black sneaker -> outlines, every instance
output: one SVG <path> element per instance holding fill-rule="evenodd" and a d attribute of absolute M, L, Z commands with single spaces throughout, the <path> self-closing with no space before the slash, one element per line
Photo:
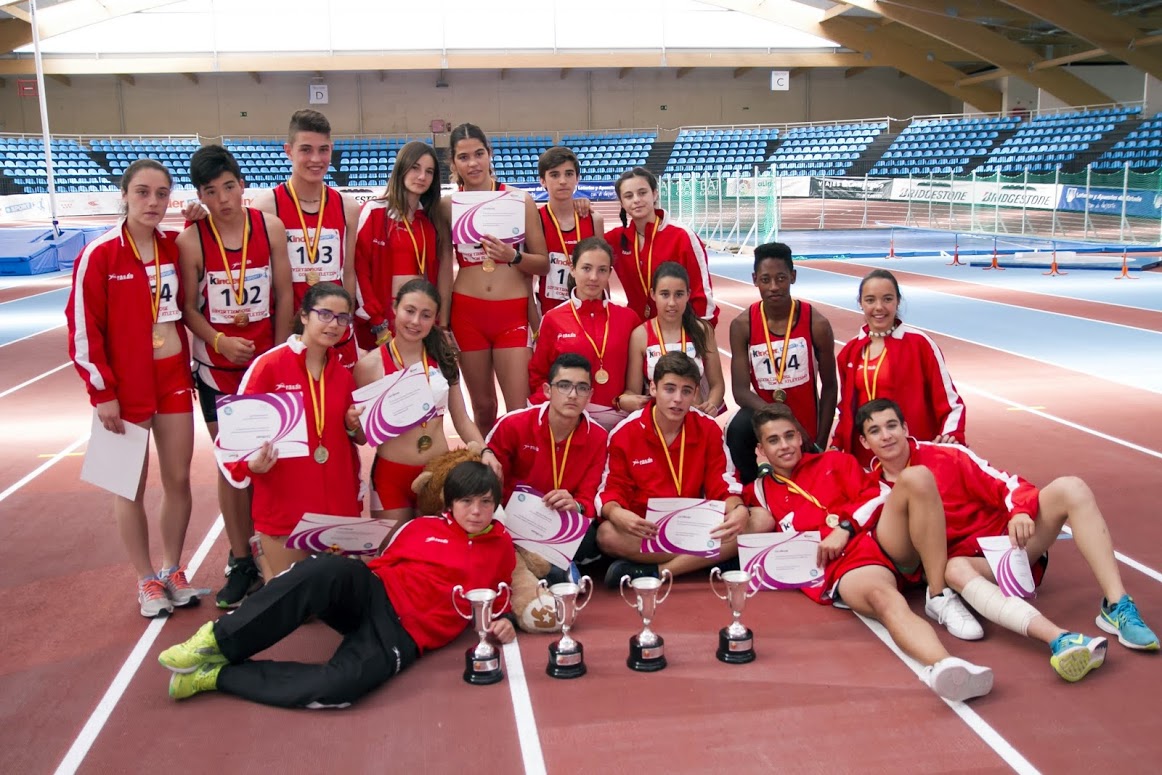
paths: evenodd
<path fill-rule="evenodd" d="M 219 608 L 225 609 L 238 607 L 246 597 L 261 587 L 262 583 L 259 570 L 252 557 L 248 556 L 241 558 L 231 558 L 226 573 L 226 583 L 216 596 L 216 603 Z"/>
<path fill-rule="evenodd" d="M 622 559 L 612 562 L 605 575 L 605 583 L 608 589 L 619 589 L 622 577 L 628 576 L 632 579 L 644 577 L 658 577 L 658 565 L 636 563 Z"/>

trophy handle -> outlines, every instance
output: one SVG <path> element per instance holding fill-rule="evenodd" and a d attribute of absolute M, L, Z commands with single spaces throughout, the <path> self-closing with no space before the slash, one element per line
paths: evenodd
<path fill-rule="evenodd" d="M 578 583 L 579 590 L 584 597 L 584 601 L 575 605 L 575 610 L 580 611 L 586 606 L 592 597 L 593 587 L 592 580 L 587 576 L 582 576 Z"/>
<path fill-rule="evenodd" d="M 625 592 L 628 587 L 632 589 L 629 584 L 630 580 L 630 575 L 623 575 L 620 581 L 619 586 L 621 596 L 626 603 L 628 605 L 632 608 L 638 608 L 640 601 L 640 597 L 638 602 L 631 602 L 629 598 L 626 597 Z"/>
<path fill-rule="evenodd" d="M 502 616 L 502 611 L 508 605 L 511 600 L 511 589 L 509 585 L 503 581 L 499 583 L 497 590 L 499 598 L 501 592 L 505 592 L 505 604 L 497 606 L 498 613 L 493 613 L 490 619 L 494 621 Z"/>
<path fill-rule="evenodd" d="M 455 612 L 460 616 L 466 620 L 472 620 L 471 610 L 467 615 L 462 611 L 460 609 L 457 601 L 458 597 L 466 597 L 464 594 L 464 590 L 462 585 L 455 585 L 452 590 L 452 601 Z"/>
<path fill-rule="evenodd" d="M 667 569 L 662 569 L 660 576 L 662 583 L 666 585 L 666 590 L 664 594 L 657 598 L 656 603 L 660 604 L 666 600 L 672 588 L 673 574 Z"/>
<path fill-rule="evenodd" d="M 549 585 L 546 579 L 540 579 L 537 584 L 538 594 L 547 594 L 549 590 Z"/>
<path fill-rule="evenodd" d="M 721 579 L 721 571 L 719 567 L 716 566 L 711 569 L 709 576 L 709 584 L 715 596 L 722 600 L 727 600 L 727 593 L 720 594 L 715 584 L 716 579 Z"/>

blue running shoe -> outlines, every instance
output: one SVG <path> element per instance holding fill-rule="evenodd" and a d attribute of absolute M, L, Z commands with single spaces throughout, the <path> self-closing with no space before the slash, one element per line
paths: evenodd
<path fill-rule="evenodd" d="M 1098 627 L 1112 635 L 1116 635 L 1120 643 L 1127 648 L 1138 650 L 1158 651 L 1160 647 L 1158 638 L 1154 632 L 1145 625 L 1133 600 L 1129 595 L 1125 595 L 1112 606 L 1103 598 L 1100 612 L 1095 621 Z"/>
<path fill-rule="evenodd" d="M 1090 672 L 1103 664 L 1108 644 L 1107 640 L 1102 637 L 1091 638 L 1080 633 L 1065 633 L 1054 640 L 1050 645 L 1052 653 L 1050 661 L 1053 668 L 1061 678 L 1070 682 L 1079 681 Z"/>

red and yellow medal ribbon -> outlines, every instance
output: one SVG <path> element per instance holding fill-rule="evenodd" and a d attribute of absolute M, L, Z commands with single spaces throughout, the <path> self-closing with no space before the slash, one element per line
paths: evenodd
<path fill-rule="evenodd" d="M 680 447 L 678 468 L 675 470 L 668 446 L 656 418 L 657 407 L 654 405 L 651 415 L 655 430 L 667 462 L 677 494 L 681 498 L 684 475 L 685 441 L 686 430 L 684 420 L 682 429 L 678 440 Z"/>
<path fill-rule="evenodd" d="M 792 299 L 791 308 L 789 312 L 783 342 L 781 361 L 778 362 L 778 370 L 775 376 L 776 385 L 781 385 L 788 361 L 788 351 L 793 323 L 798 303 L 796 299 Z M 772 371 L 775 369 L 776 361 L 771 340 L 769 326 L 764 305 L 760 309 L 763 326 L 764 336 Z"/>
<path fill-rule="evenodd" d="M 406 215 L 401 214 L 401 219 L 412 243 L 415 256 L 419 270 L 419 275 L 426 277 L 426 248 L 427 244 L 423 237 L 422 231 L 420 236 L 422 245 L 418 242 Z"/>
<path fill-rule="evenodd" d="M 659 220 L 655 218 L 652 231 L 650 238 L 650 246 L 647 256 L 647 272 L 643 273 L 640 259 L 638 242 L 636 232 L 633 240 L 634 250 L 634 260 L 637 271 L 643 292 L 647 298 L 646 303 L 648 306 L 653 274 L 653 253 L 656 240 L 656 236 L 659 226 Z"/>
<path fill-rule="evenodd" d="M 651 322 L 660 346 L 660 354 L 664 355 L 668 352 L 666 348 L 666 344 L 661 327 L 658 321 L 658 318 L 654 318 Z M 682 353 L 686 354 L 687 341 L 685 328 L 680 326 L 681 333 L 680 344 Z"/>
<path fill-rule="evenodd" d="M 573 315 L 582 333 L 592 346 L 598 358 L 598 369 L 603 368 L 603 364 L 604 354 L 607 348 L 608 339 L 611 315 L 607 307 L 606 310 L 606 317 L 602 344 L 599 350 L 595 341 L 589 334 L 585 328 L 577 312 L 577 305 L 570 301 L 569 305 Z M 604 303 L 600 302 L 604 307 Z"/>
<path fill-rule="evenodd" d="M 790 479 L 782 476 L 778 474 L 774 474 L 774 478 L 780 483 L 788 487 L 788 489 L 804 498 L 825 512 L 828 511 L 818 500 L 815 496 L 803 489 Z"/>
<path fill-rule="evenodd" d="M 159 314 L 162 283 L 160 273 L 160 254 L 155 232 L 153 236 L 153 242 L 154 260 L 153 258 L 155 286 L 151 299 L 152 312 L 153 316 L 153 323 L 157 324 Z M 125 234 L 133 253 L 139 262 L 143 263 L 141 255 L 131 234 L 126 227 Z"/>
<path fill-rule="evenodd" d="M 561 489 L 563 480 L 564 473 L 571 445 L 571 441 L 575 433 L 576 428 L 569 434 L 565 441 L 565 447 L 561 461 L 560 467 L 558 469 L 556 449 L 557 442 L 550 424 L 549 430 L 551 442 L 551 459 L 554 489 Z"/>
<path fill-rule="evenodd" d="M 551 204 L 547 204 L 546 208 L 558 236 L 562 250 L 567 256 L 570 252 L 566 243 L 562 229 L 552 209 Z M 574 229 L 573 229 L 580 242 L 580 224 L 578 215 L 575 207 L 573 208 L 574 220 Z"/>
<path fill-rule="evenodd" d="M 883 349 L 875 364 L 875 375 L 870 384 L 868 379 L 869 359 L 869 353 L 871 345 L 870 339 L 863 352 L 863 381 L 868 401 L 875 400 L 878 390 L 878 381 L 880 376 L 882 364 L 886 356 L 887 351 L 886 338 Z"/>
<path fill-rule="evenodd" d="M 320 445 L 322 444 L 325 421 L 324 405 L 325 401 L 325 373 L 326 363 L 322 369 L 318 381 L 318 394 L 316 397 L 315 384 L 315 380 L 308 367 L 308 383 L 311 396 L 314 422 Z"/>
<path fill-rule="evenodd" d="M 244 209 L 245 219 L 244 223 L 242 253 L 239 275 L 237 283 L 235 283 L 233 274 L 230 268 L 226 250 L 222 239 L 211 216 L 206 216 L 212 233 L 219 250 L 230 287 L 234 295 L 238 307 L 244 303 L 245 293 L 245 277 L 250 231 L 250 221 L 249 212 Z"/>
<path fill-rule="evenodd" d="M 311 237 L 299 199 L 292 183 L 288 181 L 286 186 L 294 204 L 298 218 L 304 237 L 304 241 L 308 262 L 313 265 L 317 262 L 319 245 L 323 228 L 322 222 L 327 200 L 327 185 L 322 186 L 321 200 L 316 227 L 313 238 Z"/>

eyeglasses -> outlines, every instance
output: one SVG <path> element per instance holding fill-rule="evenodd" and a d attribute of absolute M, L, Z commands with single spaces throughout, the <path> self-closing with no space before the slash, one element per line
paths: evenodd
<path fill-rule="evenodd" d="M 344 328 L 348 327 L 352 323 L 353 317 L 351 313 L 337 313 L 325 308 L 312 308 L 310 311 L 315 313 L 323 324 L 328 324 L 335 320 Z"/>
<path fill-rule="evenodd" d="M 586 397 L 590 395 L 592 391 L 592 386 L 588 383 L 576 383 L 566 380 L 560 380 L 551 385 L 564 395 L 569 395 L 575 392 L 580 397 Z"/>

